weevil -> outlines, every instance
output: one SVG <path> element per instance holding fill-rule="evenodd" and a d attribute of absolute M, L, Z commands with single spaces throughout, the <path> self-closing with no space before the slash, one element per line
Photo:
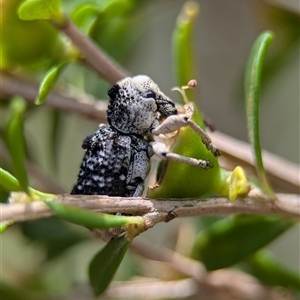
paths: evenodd
<path fill-rule="evenodd" d="M 212 143 L 208 136 L 191 118 L 193 111 L 188 105 L 184 114 L 179 113 L 171 99 L 161 92 L 158 86 L 148 77 L 144 75 L 139 75 L 132 78 L 128 77 L 118 82 L 108 91 L 109 101 L 107 112 L 108 125 L 100 124 L 98 130 L 84 140 L 82 147 L 85 151 L 78 176 L 77 182 L 71 193 L 76 194 L 134 197 L 141 196 L 144 189 L 144 181 L 150 169 L 150 158 L 155 154 L 163 159 L 172 160 L 198 167 L 208 169 L 214 167 L 210 161 L 192 158 L 169 152 L 164 142 L 150 141 L 146 140 L 146 135 L 151 134 L 156 136 L 173 132 L 185 126 L 189 126 L 199 135 L 206 146 L 215 156 L 219 156 L 220 152 Z"/>

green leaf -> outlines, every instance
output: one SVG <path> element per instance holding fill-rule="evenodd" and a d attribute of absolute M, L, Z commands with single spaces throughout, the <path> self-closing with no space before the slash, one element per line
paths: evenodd
<path fill-rule="evenodd" d="M 95 18 L 96 18 L 99 13 L 99 8 L 97 5 L 89 3 L 84 3 L 77 7 L 72 14 L 71 18 L 75 25 L 76 24 L 78 27 L 82 27 L 86 25 L 86 23 L 90 23 L 91 20 Z"/>
<path fill-rule="evenodd" d="M 196 238 L 192 253 L 192 257 L 197 260 L 203 262 L 208 270 L 214 270 L 231 266 L 239 262 L 268 244 L 283 233 L 292 226 L 295 225 L 293 221 L 277 216 L 264 216 L 242 215 L 238 215 L 229 217 L 216 222 L 214 224 L 200 232 Z"/>
<path fill-rule="evenodd" d="M 5 170 L 1 168 L 0 169 L 0 185 L 4 190 L 8 192 L 15 191 L 22 191 L 22 189 L 17 179 L 11 174 Z"/>
<path fill-rule="evenodd" d="M 50 111 L 51 117 L 51 123 L 49 127 L 50 132 L 49 133 L 48 144 L 49 162 L 52 167 L 53 167 L 53 170 L 56 174 L 59 159 L 61 142 L 64 135 L 64 113 L 61 111 L 56 109 L 51 112 Z"/>
<path fill-rule="evenodd" d="M 132 223 L 143 224 L 145 223 L 142 217 L 134 217 L 118 216 L 106 214 L 98 213 L 72 206 L 53 201 L 47 201 L 45 202 L 54 213 L 58 216 L 70 222 L 90 228 L 108 229 L 110 228 L 124 226 Z"/>
<path fill-rule="evenodd" d="M 20 192 L 23 190 L 17 179 L 11 174 L 5 170 L 1 168 L 0 169 L 0 185 L 5 191 L 10 192 L 14 191 L 15 192 Z M 29 192 L 31 197 L 45 200 L 49 200 L 55 198 L 55 195 L 41 192 L 30 187 L 28 187 Z M 24 199 L 24 198 L 21 194 L 23 193 L 17 193 L 20 194 L 20 198 Z M 17 198 L 17 195 L 13 196 Z M 32 198 L 29 199 L 32 200 Z"/>
<path fill-rule="evenodd" d="M 42 19 L 54 21 L 55 23 L 62 24 L 64 20 L 64 17 L 60 7 L 60 0 L 27 0 L 19 7 L 18 14 L 19 14 L 19 18 L 23 20 L 31 20 Z"/>
<path fill-rule="evenodd" d="M 102 1 L 101 4 L 102 4 L 100 8 L 102 16 L 103 17 L 107 19 L 109 19 L 129 13 L 134 9 L 134 5 L 132 1 L 124 0 L 113 0 L 109 1 Z"/>
<path fill-rule="evenodd" d="M 23 131 L 23 124 L 24 114 L 26 109 L 26 105 L 24 100 L 20 98 L 15 98 L 11 104 L 11 114 L 10 119 L 8 123 L 6 134 L 6 141 L 7 147 L 10 153 L 13 163 L 14 170 L 17 179 L 22 190 L 29 194 L 27 173 L 25 166 L 25 141 Z"/>
<path fill-rule="evenodd" d="M 98 252 L 91 262 L 89 268 L 89 274 L 90 282 L 94 290 L 95 297 L 101 294 L 106 290 L 119 266 L 131 242 L 124 236 L 112 240 L 102 249 Z"/>
<path fill-rule="evenodd" d="M 173 33 L 172 40 L 172 47 L 174 64 L 176 79 L 177 83 L 180 87 L 186 85 L 192 79 L 196 79 L 197 77 L 195 58 L 194 50 L 193 45 L 193 31 L 195 27 L 196 20 L 200 10 L 199 4 L 195 1 L 187 1 L 184 5 L 177 19 L 176 26 Z M 196 95 L 195 90 L 187 90 L 186 93 L 188 97 L 191 101 L 196 101 Z"/>
<path fill-rule="evenodd" d="M 257 278 L 263 283 L 269 286 L 280 286 L 289 289 L 300 291 L 300 279 L 299 275 L 283 266 L 279 263 L 269 251 L 264 250 L 260 250 L 248 259 L 246 262 L 242 263 L 242 268 L 249 273 L 253 275 Z"/>
<path fill-rule="evenodd" d="M 55 84 L 59 77 L 62 71 L 63 71 L 67 64 L 66 62 L 63 62 L 58 65 L 51 68 L 47 73 L 42 81 L 40 86 L 39 89 L 38 96 L 35 102 L 36 105 L 40 105 L 43 104 L 47 97 L 49 93 Z"/>
<path fill-rule="evenodd" d="M 0 222 L 0 234 L 2 234 L 9 226 L 13 224 L 13 221 L 2 221 L 4 222 Z"/>
<path fill-rule="evenodd" d="M 265 31 L 257 38 L 251 50 L 246 68 L 245 79 L 245 93 L 246 107 L 247 123 L 249 139 L 253 149 L 258 177 L 260 180 L 261 185 L 265 193 L 274 198 L 274 193 L 268 183 L 262 160 L 262 154 L 260 142 L 259 125 L 259 113 L 260 91 L 261 77 L 263 64 L 265 60 L 266 53 L 273 39 L 273 33 L 269 31 Z"/>

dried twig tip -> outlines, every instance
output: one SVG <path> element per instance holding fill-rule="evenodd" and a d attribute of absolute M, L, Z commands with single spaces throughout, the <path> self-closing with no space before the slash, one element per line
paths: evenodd
<path fill-rule="evenodd" d="M 197 87 L 197 81 L 195 79 L 191 79 L 188 83 L 188 87 L 192 89 Z"/>

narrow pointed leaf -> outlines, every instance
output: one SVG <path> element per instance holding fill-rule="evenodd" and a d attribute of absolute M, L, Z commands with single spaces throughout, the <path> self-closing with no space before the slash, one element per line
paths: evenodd
<path fill-rule="evenodd" d="M 5 170 L 1 168 L 0 169 L 0 185 L 4 190 L 8 192 L 15 191 L 22 191 L 22 189 L 17 179 L 11 174 Z"/>
<path fill-rule="evenodd" d="M 70 222 L 90 228 L 108 229 L 115 227 L 124 226 L 131 223 L 143 224 L 144 222 L 143 217 L 134 217 L 118 216 L 94 212 L 68 205 L 65 205 L 61 203 L 53 201 L 48 201 L 44 203 L 46 203 L 53 212 L 58 216 Z"/>
<path fill-rule="evenodd" d="M 89 269 L 89 274 L 90 282 L 93 288 L 95 296 L 99 296 L 101 294 L 105 291 L 112 280 L 131 242 L 124 236 L 112 240 L 102 249 L 95 256 L 90 264 Z"/>
<path fill-rule="evenodd" d="M 214 224 L 200 232 L 196 238 L 192 253 L 192 257 L 204 263 L 208 270 L 214 270 L 231 266 L 239 262 L 268 244 L 283 233 L 292 226 L 294 225 L 294 221 L 277 216 L 264 216 L 242 215 L 237 215 L 215 222 Z"/>
<path fill-rule="evenodd" d="M 13 224 L 13 221 L 2 221 L 4 222 L 0 222 L 0 234 L 4 232 L 9 226 Z"/>
<path fill-rule="evenodd" d="M 253 148 L 253 150 L 257 172 L 262 187 L 267 194 L 272 197 L 275 195 L 268 183 L 262 160 L 262 152 L 260 143 L 259 124 L 259 113 L 260 91 L 261 80 L 263 63 L 264 63 L 267 51 L 273 39 L 273 32 L 267 31 L 261 34 L 256 40 L 251 50 L 246 68 L 245 79 L 245 89 L 246 111 L 249 140 Z"/>
<path fill-rule="evenodd" d="M 176 22 L 176 26 L 173 33 L 172 40 L 172 44 L 173 56 L 176 79 L 178 86 L 183 86 L 188 84 L 189 80 L 197 78 L 194 49 L 193 46 L 193 32 L 195 27 L 195 23 L 200 9 L 199 4 L 195 1 L 187 1 L 184 5 L 178 17 Z M 196 101 L 196 95 L 195 90 L 187 90 L 186 93 L 191 101 Z"/>
<path fill-rule="evenodd" d="M 29 193 L 28 184 L 28 179 L 26 170 L 25 165 L 25 141 L 23 131 L 23 122 L 26 105 L 24 100 L 20 98 L 17 98 L 13 100 L 11 107 L 11 115 L 10 119 L 8 123 L 6 134 L 6 141 L 13 163 L 14 170 L 15 174 L 20 186 L 27 194 Z"/>
<path fill-rule="evenodd" d="M 0 169 L 0 187 L 4 189 L 5 191 L 10 192 L 20 192 L 23 190 L 17 179 L 11 174 L 5 170 L 1 168 Z M 36 198 L 45 200 L 49 200 L 55 198 L 55 195 L 41 192 L 30 187 L 28 187 L 29 193 L 30 191 L 30 196 Z M 17 197 L 16 195 L 13 197 Z M 33 200 L 30 198 L 29 198 L 29 199 Z"/>
<path fill-rule="evenodd" d="M 39 89 L 38 96 L 35 102 L 36 105 L 40 105 L 43 104 L 47 97 L 49 93 L 55 84 L 59 77 L 62 71 L 63 71 L 67 64 L 68 63 L 64 62 L 58 65 L 51 68 L 47 73 L 42 81 L 40 86 Z"/>
<path fill-rule="evenodd" d="M 64 19 L 63 14 L 60 7 L 60 0 L 26 0 L 19 8 L 18 15 L 19 13 L 19 18 L 23 20 L 33 20 L 42 19 L 55 21 L 55 22 L 60 24 L 62 23 Z"/>

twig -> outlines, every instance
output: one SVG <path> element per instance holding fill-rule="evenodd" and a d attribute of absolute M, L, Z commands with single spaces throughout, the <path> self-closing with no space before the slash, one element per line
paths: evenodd
<path fill-rule="evenodd" d="M 292 217 L 300 217 L 300 202 L 299 195 L 283 194 L 279 194 L 278 197 L 274 202 L 268 201 L 263 197 L 256 195 L 252 195 L 244 199 L 231 202 L 225 198 L 184 199 L 164 199 L 130 198 L 99 196 L 75 195 L 63 194 L 58 196 L 55 200 L 68 205 L 72 205 L 94 211 L 109 213 L 120 213 L 143 216 L 145 220 L 145 224 L 146 228 L 150 228 L 160 222 L 169 221 L 174 216 L 178 217 L 199 216 L 219 215 L 240 214 L 277 214 Z M 36 202 L 23 203 L 0 204 L 1 212 L 0 221 L 22 221 L 41 218 L 52 215 L 48 208 L 43 202 L 35 201 Z M 12 198 L 13 202 L 18 200 L 18 193 L 15 193 Z"/>
<path fill-rule="evenodd" d="M 63 25 L 60 25 L 52 23 L 56 28 L 66 35 L 79 50 L 80 51 L 84 61 L 86 62 L 88 66 L 98 73 L 101 77 L 113 85 L 117 81 L 129 75 L 129 73 L 116 62 L 111 58 L 98 46 L 90 39 L 83 35 L 75 25 L 67 18 L 66 19 Z"/>
<path fill-rule="evenodd" d="M 51 92 L 48 96 L 46 100 L 45 104 L 53 108 L 62 110 L 68 112 L 73 112 L 81 115 L 98 122 L 106 122 L 106 114 L 107 104 L 103 101 L 99 101 L 95 100 L 91 95 L 85 95 L 77 98 L 66 96 L 56 92 Z M 1 82 L 0 89 L 1 101 L 7 100 L 6 97 L 15 96 L 17 95 L 22 97 L 29 103 L 33 104 L 37 96 L 38 92 L 38 84 L 32 82 L 9 74 L 1 73 Z"/>
<path fill-rule="evenodd" d="M 191 277 L 199 283 L 203 283 L 207 274 L 205 267 L 201 263 L 184 256 L 183 256 L 178 253 L 168 249 L 160 245 L 156 247 L 146 244 L 142 243 L 138 240 L 134 240 L 130 246 L 130 248 L 134 253 L 144 257 L 150 260 L 154 260 L 156 261 L 168 263 L 173 269 L 179 272 L 184 275 Z"/>
<path fill-rule="evenodd" d="M 192 279 L 184 279 L 173 281 L 164 281 L 152 278 L 146 280 L 142 280 L 134 281 L 130 283 L 123 283 L 115 284 L 110 288 L 106 292 L 102 297 L 104 299 L 169 299 L 185 299 L 194 296 L 197 292 L 197 286 Z"/>
<path fill-rule="evenodd" d="M 166 281 L 150 278 L 143 279 L 127 282 L 120 283 L 115 283 L 102 295 L 101 299 L 160 299 L 164 298 L 171 299 L 203 299 L 226 300 L 287 300 L 288 298 L 283 296 L 280 292 L 270 288 L 265 287 L 259 283 L 256 279 L 249 275 L 235 270 L 217 270 L 207 277 L 207 285 L 200 286 L 192 279 L 185 279 Z"/>

